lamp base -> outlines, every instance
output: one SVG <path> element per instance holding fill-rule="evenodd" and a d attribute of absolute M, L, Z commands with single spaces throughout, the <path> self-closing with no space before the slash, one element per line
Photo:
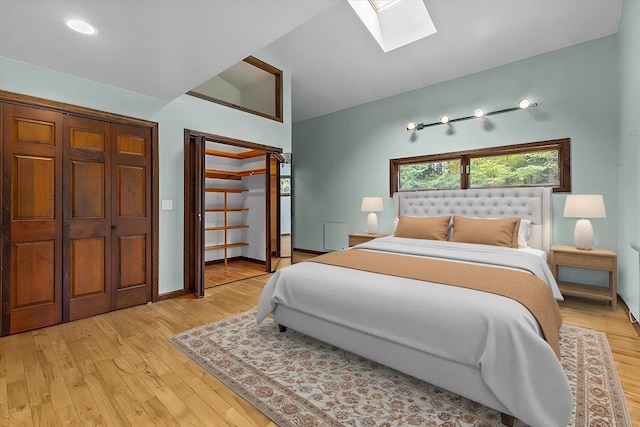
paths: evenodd
<path fill-rule="evenodd" d="M 375 212 L 371 212 L 368 214 L 367 221 L 367 232 L 370 234 L 376 234 L 378 231 L 378 224 L 377 215 Z"/>
<path fill-rule="evenodd" d="M 593 229 L 591 223 L 588 219 L 579 219 L 576 223 L 574 231 L 574 241 L 576 249 L 591 250 L 593 247 L 594 240 L 593 235 Z"/>

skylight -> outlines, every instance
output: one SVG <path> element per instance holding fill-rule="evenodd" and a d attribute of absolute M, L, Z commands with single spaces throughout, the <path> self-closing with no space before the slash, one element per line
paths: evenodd
<path fill-rule="evenodd" d="M 427 10 L 423 0 L 371 0 L 367 1 L 355 0 L 348 0 L 348 2 L 385 53 L 436 33 L 436 29 Z"/>
<path fill-rule="evenodd" d="M 392 6 L 401 2 L 403 0 L 369 0 L 369 1 L 371 5 L 374 9 L 376 13 L 379 13 L 388 8 Z"/>

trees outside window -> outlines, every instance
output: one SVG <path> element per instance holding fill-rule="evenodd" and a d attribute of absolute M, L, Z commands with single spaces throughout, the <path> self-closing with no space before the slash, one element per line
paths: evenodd
<path fill-rule="evenodd" d="M 570 179 L 570 139 L 565 139 L 554 140 L 474 150 L 395 159 L 390 159 L 390 192 L 440 189 L 539 186 L 552 186 L 554 192 L 569 192 L 571 188 Z"/>

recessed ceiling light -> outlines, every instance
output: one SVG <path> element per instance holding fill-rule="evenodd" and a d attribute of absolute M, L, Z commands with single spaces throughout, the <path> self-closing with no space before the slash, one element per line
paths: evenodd
<path fill-rule="evenodd" d="M 89 35 L 93 35 L 97 33 L 97 29 L 93 26 L 85 21 L 74 19 L 69 19 L 65 21 L 65 22 L 68 27 L 73 30 L 82 34 Z"/>

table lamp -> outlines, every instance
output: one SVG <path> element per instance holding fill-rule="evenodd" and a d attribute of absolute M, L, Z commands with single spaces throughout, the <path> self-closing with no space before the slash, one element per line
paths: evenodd
<path fill-rule="evenodd" d="M 574 242 L 577 249 L 591 250 L 593 247 L 593 229 L 591 223 L 588 218 L 606 218 L 605 206 L 602 195 L 567 195 L 563 216 L 571 218 L 580 218 L 576 223 L 574 231 Z"/>
<path fill-rule="evenodd" d="M 382 197 L 363 197 L 361 207 L 361 211 L 365 212 L 369 212 L 367 219 L 367 232 L 370 234 L 376 234 L 378 230 L 377 212 L 383 211 L 383 202 Z"/>

